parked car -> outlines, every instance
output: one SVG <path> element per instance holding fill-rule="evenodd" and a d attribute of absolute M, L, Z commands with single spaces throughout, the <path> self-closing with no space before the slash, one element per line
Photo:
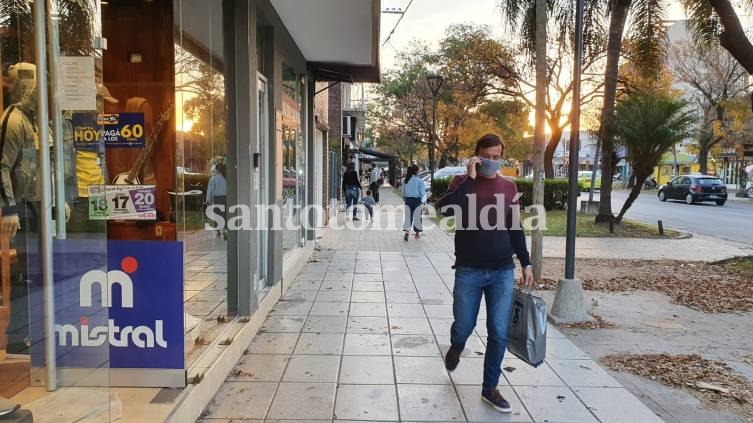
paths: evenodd
<path fill-rule="evenodd" d="M 673 179 L 667 184 L 661 187 L 658 192 L 658 197 L 660 201 L 673 200 L 683 200 L 690 205 L 700 202 L 707 201 L 713 201 L 720 206 L 724 205 L 727 199 L 727 194 L 726 185 L 718 178 L 713 176 L 699 175 L 682 175 Z"/>
<path fill-rule="evenodd" d="M 442 178 L 453 177 L 456 175 L 461 175 L 466 174 L 467 170 L 467 166 L 456 166 L 452 167 L 445 167 L 434 171 L 434 178 L 437 179 Z M 431 193 L 431 175 L 430 173 L 421 178 L 424 182 L 426 189 L 427 193 Z"/>
<path fill-rule="evenodd" d="M 589 171 L 578 171 L 578 181 L 584 188 L 586 192 L 590 191 L 592 175 L 592 171 L 588 170 Z M 596 190 L 600 189 L 601 181 L 601 170 L 596 170 L 596 176 L 594 180 L 594 189 Z"/>

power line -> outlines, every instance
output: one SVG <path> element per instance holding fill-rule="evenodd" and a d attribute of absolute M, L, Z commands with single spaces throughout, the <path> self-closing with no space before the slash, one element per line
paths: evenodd
<path fill-rule="evenodd" d="M 403 12 L 393 28 L 388 35 L 387 39 L 383 42 L 382 47 L 384 47 L 390 39 L 393 34 L 407 12 L 414 0 L 410 0 L 410 1 Z"/>

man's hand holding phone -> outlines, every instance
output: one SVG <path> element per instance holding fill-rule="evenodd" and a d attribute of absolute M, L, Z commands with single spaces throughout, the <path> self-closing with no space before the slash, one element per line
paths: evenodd
<path fill-rule="evenodd" d="M 481 165 L 481 161 L 478 157 L 474 156 L 475 157 L 471 157 L 468 163 L 467 168 L 467 175 L 473 179 L 476 179 L 478 167 L 482 166 Z"/>

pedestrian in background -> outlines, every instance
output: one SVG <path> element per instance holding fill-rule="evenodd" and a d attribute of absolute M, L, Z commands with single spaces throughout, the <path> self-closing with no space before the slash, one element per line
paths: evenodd
<path fill-rule="evenodd" d="M 445 357 L 445 366 L 448 371 L 454 371 L 458 365 L 467 340 L 476 325 L 482 294 L 486 301 L 488 339 L 485 355 L 481 398 L 498 411 L 507 413 L 511 411 L 508 401 L 499 393 L 497 386 L 502 372 L 501 365 L 507 345 L 508 329 L 512 306 L 515 267 L 512 256 L 516 255 L 522 267 L 523 285 L 530 287 L 534 282 L 523 228 L 512 226 L 516 221 L 512 216 L 519 210 L 516 185 L 503 177 L 499 173 L 504 146 L 497 135 L 487 134 L 477 141 L 474 157 L 469 160 L 466 175 L 457 176 L 452 180 L 447 193 L 439 202 L 440 211 L 446 215 L 455 215 L 455 281 L 453 291 L 453 311 L 454 321 L 451 327 L 451 345 Z M 503 203 L 504 225 L 497 225 L 497 213 L 487 213 L 489 228 L 477 227 L 476 222 L 482 222 L 481 215 L 486 206 L 495 206 L 500 196 Z"/>
<path fill-rule="evenodd" d="M 226 167 L 224 163 L 220 162 L 215 165 L 215 172 L 209 180 L 206 195 L 206 202 L 208 206 L 218 205 L 222 207 L 215 207 L 213 210 L 221 216 L 224 223 L 226 218 L 227 195 Z M 226 227 L 218 228 L 217 229 L 217 237 L 222 237 L 223 239 L 227 239 L 227 231 Z"/>
<path fill-rule="evenodd" d="M 415 233 L 415 239 L 420 239 L 422 230 L 421 214 L 422 202 L 426 192 L 424 182 L 418 176 L 418 166 L 412 165 L 408 167 L 403 187 L 403 194 L 406 208 L 405 213 L 405 219 L 403 228 L 404 232 L 404 240 L 408 241 L 412 226 Z"/>
<path fill-rule="evenodd" d="M 342 186 L 346 203 L 346 221 L 348 218 L 348 212 L 352 209 L 353 221 L 361 220 L 357 217 L 357 205 L 359 201 L 361 193 L 361 186 L 358 174 L 355 169 L 355 165 L 353 162 L 349 162 L 342 178 Z"/>
<path fill-rule="evenodd" d="M 378 203 L 379 201 L 379 188 L 381 184 L 380 181 L 383 183 L 383 179 L 381 179 L 381 169 L 373 164 L 372 165 L 369 176 L 370 184 L 370 189 L 373 194 L 374 201 Z"/>

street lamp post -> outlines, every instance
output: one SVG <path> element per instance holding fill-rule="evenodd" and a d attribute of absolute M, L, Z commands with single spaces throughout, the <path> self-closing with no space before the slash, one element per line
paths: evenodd
<path fill-rule="evenodd" d="M 412 131 L 408 131 L 407 134 L 409 146 L 410 156 L 410 164 L 414 163 L 413 162 L 413 137 L 414 135 Z"/>
<path fill-rule="evenodd" d="M 439 91 L 443 81 L 443 78 L 439 75 L 430 75 L 426 77 L 432 96 L 432 126 L 430 148 L 429 154 L 430 168 L 430 183 L 433 187 L 433 179 L 435 167 L 436 130 L 436 117 L 437 99 Z"/>

